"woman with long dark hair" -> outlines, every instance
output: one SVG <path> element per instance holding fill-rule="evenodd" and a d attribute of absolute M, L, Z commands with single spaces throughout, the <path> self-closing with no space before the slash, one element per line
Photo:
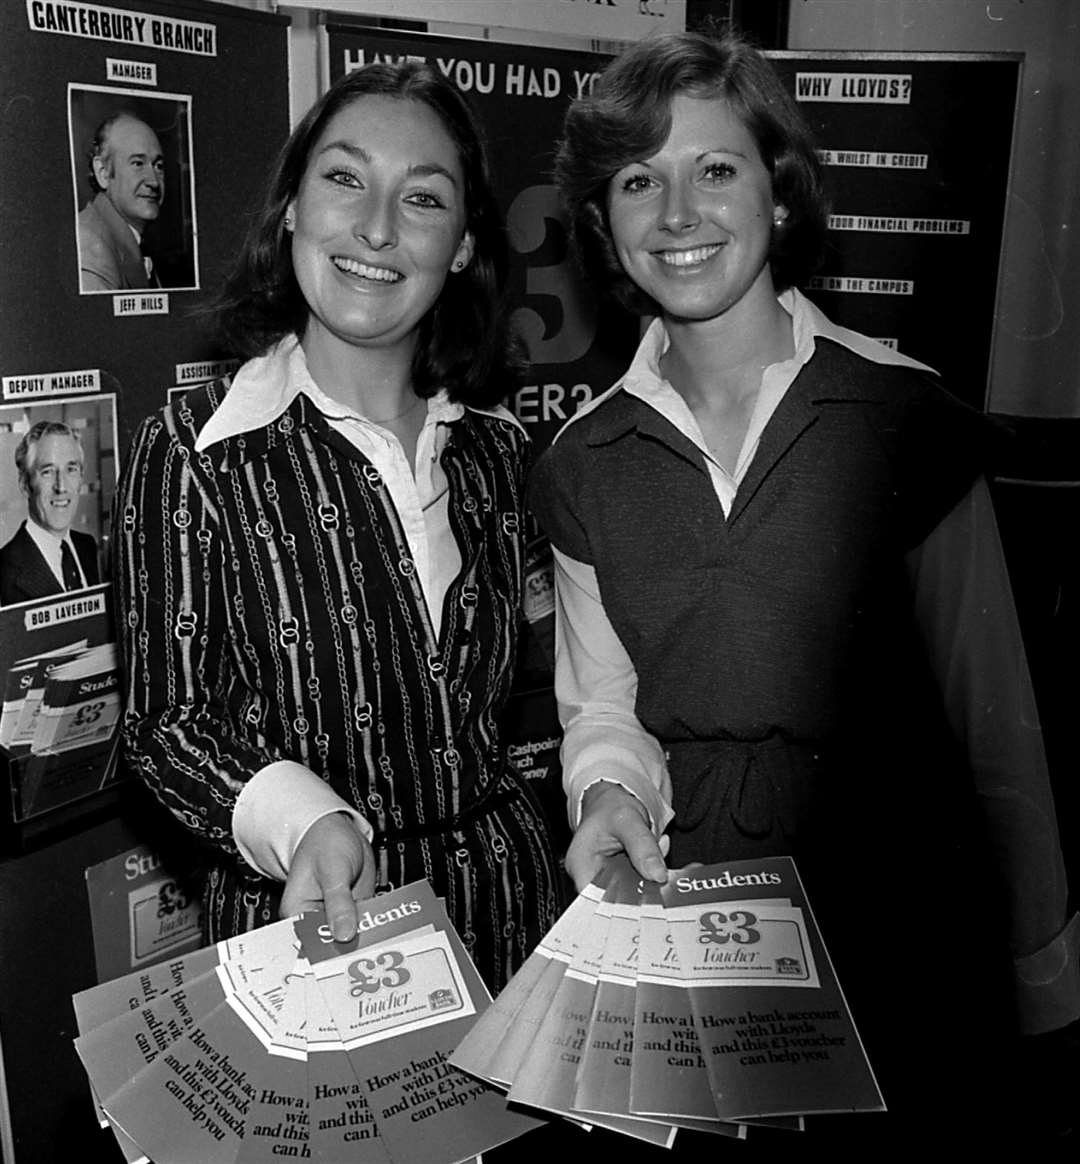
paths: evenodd
<path fill-rule="evenodd" d="M 435 888 L 491 989 L 499 989 L 558 913 L 558 885 L 551 840 L 538 808 L 508 768 L 495 723 L 510 684 L 522 585 L 526 435 L 499 401 L 512 386 L 514 359 L 502 303 L 505 243 L 477 127 L 457 90 L 424 65 L 368 65 L 337 82 L 297 126 L 282 153 L 220 305 L 221 332 L 245 362 L 228 384 L 197 389 L 144 423 L 133 442 L 118 502 L 117 589 L 126 689 L 123 741 L 128 762 L 206 849 L 206 935 L 213 940 L 321 904 L 338 938 L 355 933 L 358 899 L 426 876 Z"/>

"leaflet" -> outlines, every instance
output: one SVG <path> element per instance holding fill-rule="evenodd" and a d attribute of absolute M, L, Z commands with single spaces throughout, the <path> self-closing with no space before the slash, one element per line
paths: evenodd
<path fill-rule="evenodd" d="M 509 1100 L 572 1118 L 574 1096 L 582 1063 L 603 954 L 608 942 L 613 899 L 635 893 L 637 878 L 626 858 L 612 862 L 606 891 L 589 927 L 578 944 L 533 1040 L 515 1073 L 508 1095 Z M 591 1114 L 579 1117 L 593 1125 L 606 1127 L 669 1148 L 676 1132 L 672 1125 L 632 1118 L 625 1114 Z"/>
<path fill-rule="evenodd" d="M 453 1053 L 451 1061 L 463 1071 L 508 1087 L 538 1025 L 551 1002 L 566 966 L 590 925 L 602 898 L 610 869 L 606 866 L 604 872 L 576 896 L 510 981 L 475 1024 Z"/>
<path fill-rule="evenodd" d="M 640 880 L 627 861 L 622 876 L 614 879 L 601 909 L 611 914 L 583 1056 L 578 1071 L 573 1109 L 596 1116 L 639 1116 L 630 1109 L 631 1070 L 635 1061 L 635 1016 L 640 962 L 642 901 L 646 894 L 656 903 L 655 908 L 660 911 L 658 887 Z M 696 1118 L 686 1114 L 647 1113 L 647 1118 L 672 1126 L 705 1131 L 733 1138 L 745 1138 L 745 1130 L 736 1124 L 723 1122 L 711 1114 L 711 1098 L 706 1093 L 708 1118 Z M 699 1085 L 707 1091 L 707 1077 L 701 1060 Z"/>
<path fill-rule="evenodd" d="M 211 975 L 218 981 L 223 1000 L 115 1094 L 100 1096 L 106 1114 L 155 1161 L 189 1161 L 200 1164 L 228 1164 L 236 1159 L 245 1132 L 249 1107 L 257 1095 L 250 1078 L 259 1073 L 265 1086 L 276 1086 L 261 1071 L 286 994 L 286 983 L 296 964 L 294 957 L 274 960 L 257 969 L 235 962 L 222 962 Z"/>
<path fill-rule="evenodd" d="M 791 859 L 778 857 L 695 868 L 667 883 L 660 893 L 681 969 L 683 989 L 688 995 L 717 1113 L 722 1119 L 884 1109 L 882 1098 Z M 791 905 L 775 905 L 775 897 L 787 898 Z M 774 899 L 761 898 L 762 888 Z"/>
<path fill-rule="evenodd" d="M 305 980 L 307 1007 L 306 1042 L 308 1077 L 309 1139 L 311 1159 L 319 1164 L 337 1164 L 346 1159 L 357 1164 L 390 1164 L 390 1157 L 380 1137 L 374 1117 L 314 974 L 309 972 Z"/>
<path fill-rule="evenodd" d="M 297 933 L 391 1158 L 416 1164 L 431 1164 L 468 1159 L 535 1126 L 538 1121 L 510 1110 L 500 1092 L 450 1064 L 450 1055 L 491 999 L 442 907 L 427 882 L 416 882 L 377 899 L 361 918 L 361 931 L 350 943 L 336 943 L 326 926 L 305 915 L 297 923 Z M 431 925 L 433 932 L 416 930 Z"/>

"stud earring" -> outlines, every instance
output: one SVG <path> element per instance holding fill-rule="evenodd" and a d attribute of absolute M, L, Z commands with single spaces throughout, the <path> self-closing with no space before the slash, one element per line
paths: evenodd
<path fill-rule="evenodd" d="M 286 215 L 284 221 L 284 226 L 287 231 L 292 231 L 294 227 L 294 220 L 291 215 Z"/>
<path fill-rule="evenodd" d="M 459 258 L 455 260 L 452 266 L 453 271 L 459 272 L 463 269 L 465 265 L 464 260 Z"/>
<path fill-rule="evenodd" d="M 776 213 L 773 217 L 773 223 L 774 227 L 780 227 L 786 220 L 786 214 L 780 213 Z"/>

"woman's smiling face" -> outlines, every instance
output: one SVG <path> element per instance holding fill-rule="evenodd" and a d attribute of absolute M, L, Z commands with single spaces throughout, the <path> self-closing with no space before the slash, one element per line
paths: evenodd
<path fill-rule="evenodd" d="M 632 280 L 658 303 L 666 317 L 683 321 L 716 318 L 736 305 L 757 303 L 760 294 L 774 295 L 768 260 L 774 216 L 782 219 L 787 211 L 773 201 L 771 177 L 761 158 L 755 139 L 724 98 L 697 98 L 679 94 L 672 100 L 670 136 L 656 155 L 624 166 L 609 182 L 607 201 L 611 233 L 620 262 Z"/>
<path fill-rule="evenodd" d="M 413 342 L 416 326 L 438 298 L 453 263 L 471 258 L 472 239 L 465 231 L 466 215 L 464 178 L 457 148 L 437 114 L 423 102 L 365 94 L 332 117 L 313 148 L 289 216 L 293 220 L 292 257 L 296 277 L 310 312 L 304 338 L 305 348 L 319 344 L 385 347 Z"/>

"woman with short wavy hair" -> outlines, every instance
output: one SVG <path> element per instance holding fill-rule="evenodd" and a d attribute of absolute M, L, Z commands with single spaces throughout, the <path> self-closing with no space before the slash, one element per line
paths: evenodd
<path fill-rule="evenodd" d="M 995 438 L 986 420 L 950 396 L 927 366 L 832 322 L 798 287 L 819 259 L 826 219 L 818 161 L 799 110 L 764 57 L 739 37 L 688 33 L 649 38 L 627 49 L 602 75 L 592 94 L 569 106 L 557 170 L 584 265 L 596 285 L 649 320 L 627 373 L 566 425 L 535 466 L 530 499 L 556 550 L 557 692 L 564 727 L 563 770 L 575 832 L 565 864 L 580 888 L 610 855 L 625 851 L 643 877 L 664 883 L 668 865 L 794 855 L 894 1118 L 838 1117 L 825 1137 L 866 1136 L 865 1149 L 946 1137 L 970 1149 L 975 1126 L 998 1133 L 1000 1101 L 1009 1098 L 1010 1034 L 1058 1029 L 1080 1015 L 1079 925 L 1067 922 L 1068 894 L 1044 752 L 986 477 Z"/>

